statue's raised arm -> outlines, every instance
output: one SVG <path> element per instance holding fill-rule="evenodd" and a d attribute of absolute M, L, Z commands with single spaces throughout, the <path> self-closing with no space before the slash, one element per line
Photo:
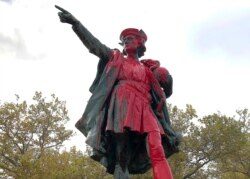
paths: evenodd
<path fill-rule="evenodd" d="M 56 5 L 54 6 L 61 12 L 58 12 L 58 15 L 62 23 L 66 23 L 71 24 L 74 31 L 89 51 L 91 53 L 103 59 L 104 59 L 108 60 L 111 53 L 111 49 L 105 45 L 103 44 L 95 37 L 83 26 L 79 20 L 74 17 L 71 13 L 64 9 Z"/>

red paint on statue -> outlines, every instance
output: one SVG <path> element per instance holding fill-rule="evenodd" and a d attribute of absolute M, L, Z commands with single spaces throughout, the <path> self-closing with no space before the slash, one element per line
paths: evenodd
<path fill-rule="evenodd" d="M 168 162 L 165 157 L 164 150 L 161 143 L 161 138 L 159 133 L 155 132 L 152 132 L 148 133 L 148 139 L 149 153 L 152 164 L 153 172 L 154 179 L 173 179 L 173 177 L 170 166 L 169 166 Z"/>
<path fill-rule="evenodd" d="M 106 130 L 113 131 L 117 133 L 123 133 L 125 128 L 128 128 L 132 131 L 136 131 L 140 133 L 143 133 L 151 131 L 158 131 L 164 134 L 162 127 L 158 125 L 156 117 L 151 107 L 152 98 L 150 93 L 151 87 L 152 85 L 153 87 L 155 82 L 152 78 L 152 74 L 146 66 L 145 66 L 136 59 L 130 59 L 122 58 L 122 64 L 118 78 L 118 83 L 113 91 L 109 108 L 108 119 Z"/>

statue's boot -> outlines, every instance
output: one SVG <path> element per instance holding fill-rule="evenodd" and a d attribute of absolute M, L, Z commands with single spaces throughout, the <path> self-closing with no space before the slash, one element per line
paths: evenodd
<path fill-rule="evenodd" d="M 158 161 L 153 163 L 153 173 L 154 179 L 173 179 L 173 177 L 171 171 L 171 170 L 168 163 L 166 159 L 164 160 L 166 161 Z"/>
<path fill-rule="evenodd" d="M 123 168 L 119 165 L 121 164 L 116 164 L 114 174 L 114 179 L 129 179 L 129 173 L 127 168 L 125 169 L 121 169 Z"/>
<path fill-rule="evenodd" d="M 127 133 L 122 133 L 124 134 L 116 134 L 116 158 L 117 162 L 115 167 L 114 176 L 115 179 L 129 179 L 128 162 L 129 164 L 129 150 L 128 141 L 128 137 Z"/>
<path fill-rule="evenodd" d="M 149 155 L 152 163 L 153 173 L 154 179 L 173 179 L 173 177 L 170 166 L 169 165 L 167 160 L 166 160 L 164 151 L 163 147 L 161 143 L 161 137 L 159 132 L 154 131 L 148 133 L 148 141 Z"/>

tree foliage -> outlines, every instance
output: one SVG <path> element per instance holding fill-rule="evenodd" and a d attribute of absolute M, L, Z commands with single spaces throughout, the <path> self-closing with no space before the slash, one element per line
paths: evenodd
<path fill-rule="evenodd" d="M 20 102 L 18 95 L 16 102 L 5 103 L 0 106 L 0 167 L 4 174 L 18 178 L 24 177 L 29 178 L 33 175 L 30 169 L 31 168 L 36 165 L 40 158 L 45 156 L 47 151 L 52 150 L 58 151 L 62 145 L 64 141 L 68 140 L 72 135 L 72 130 L 65 130 L 65 124 L 69 119 L 66 107 L 65 102 L 61 101 L 54 95 L 51 96 L 51 101 L 46 101 L 41 92 L 36 92 L 33 98 L 34 104 L 28 105 L 26 101 Z"/>
<path fill-rule="evenodd" d="M 230 117 L 220 114 L 219 112 L 199 118 L 191 105 L 187 105 L 185 110 L 179 109 L 175 106 L 170 108 L 170 115 L 172 118 L 174 127 L 183 133 L 183 140 L 181 144 L 181 151 L 170 159 L 171 165 L 176 179 L 183 178 L 230 178 L 234 179 L 236 175 L 238 178 L 249 178 L 250 166 L 250 160 L 249 156 L 250 150 L 249 146 L 250 142 L 249 133 L 249 126 L 250 116 L 247 109 L 238 111 L 238 120 L 236 116 Z"/>
<path fill-rule="evenodd" d="M 235 150 L 234 153 L 231 153 L 226 157 L 218 161 L 217 166 L 216 166 L 221 173 L 221 178 L 241 178 L 243 179 L 250 178 L 250 114 L 247 109 L 245 109 L 237 111 L 238 117 L 237 122 L 238 120 L 239 125 L 238 127 L 240 131 L 237 135 L 237 141 L 233 141 L 233 139 L 231 139 L 233 146 L 236 142 Z"/>

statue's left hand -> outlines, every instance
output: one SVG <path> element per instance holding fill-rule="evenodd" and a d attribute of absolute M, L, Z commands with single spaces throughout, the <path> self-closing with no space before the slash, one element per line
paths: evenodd
<path fill-rule="evenodd" d="M 72 25 L 74 25 L 80 22 L 71 14 L 71 13 L 64 9 L 56 5 L 55 4 L 55 8 L 59 9 L 61 12 L 58 12 L 58 16 L 59 16 L 61 22 L 64 23 L 68 23 Z"/>

